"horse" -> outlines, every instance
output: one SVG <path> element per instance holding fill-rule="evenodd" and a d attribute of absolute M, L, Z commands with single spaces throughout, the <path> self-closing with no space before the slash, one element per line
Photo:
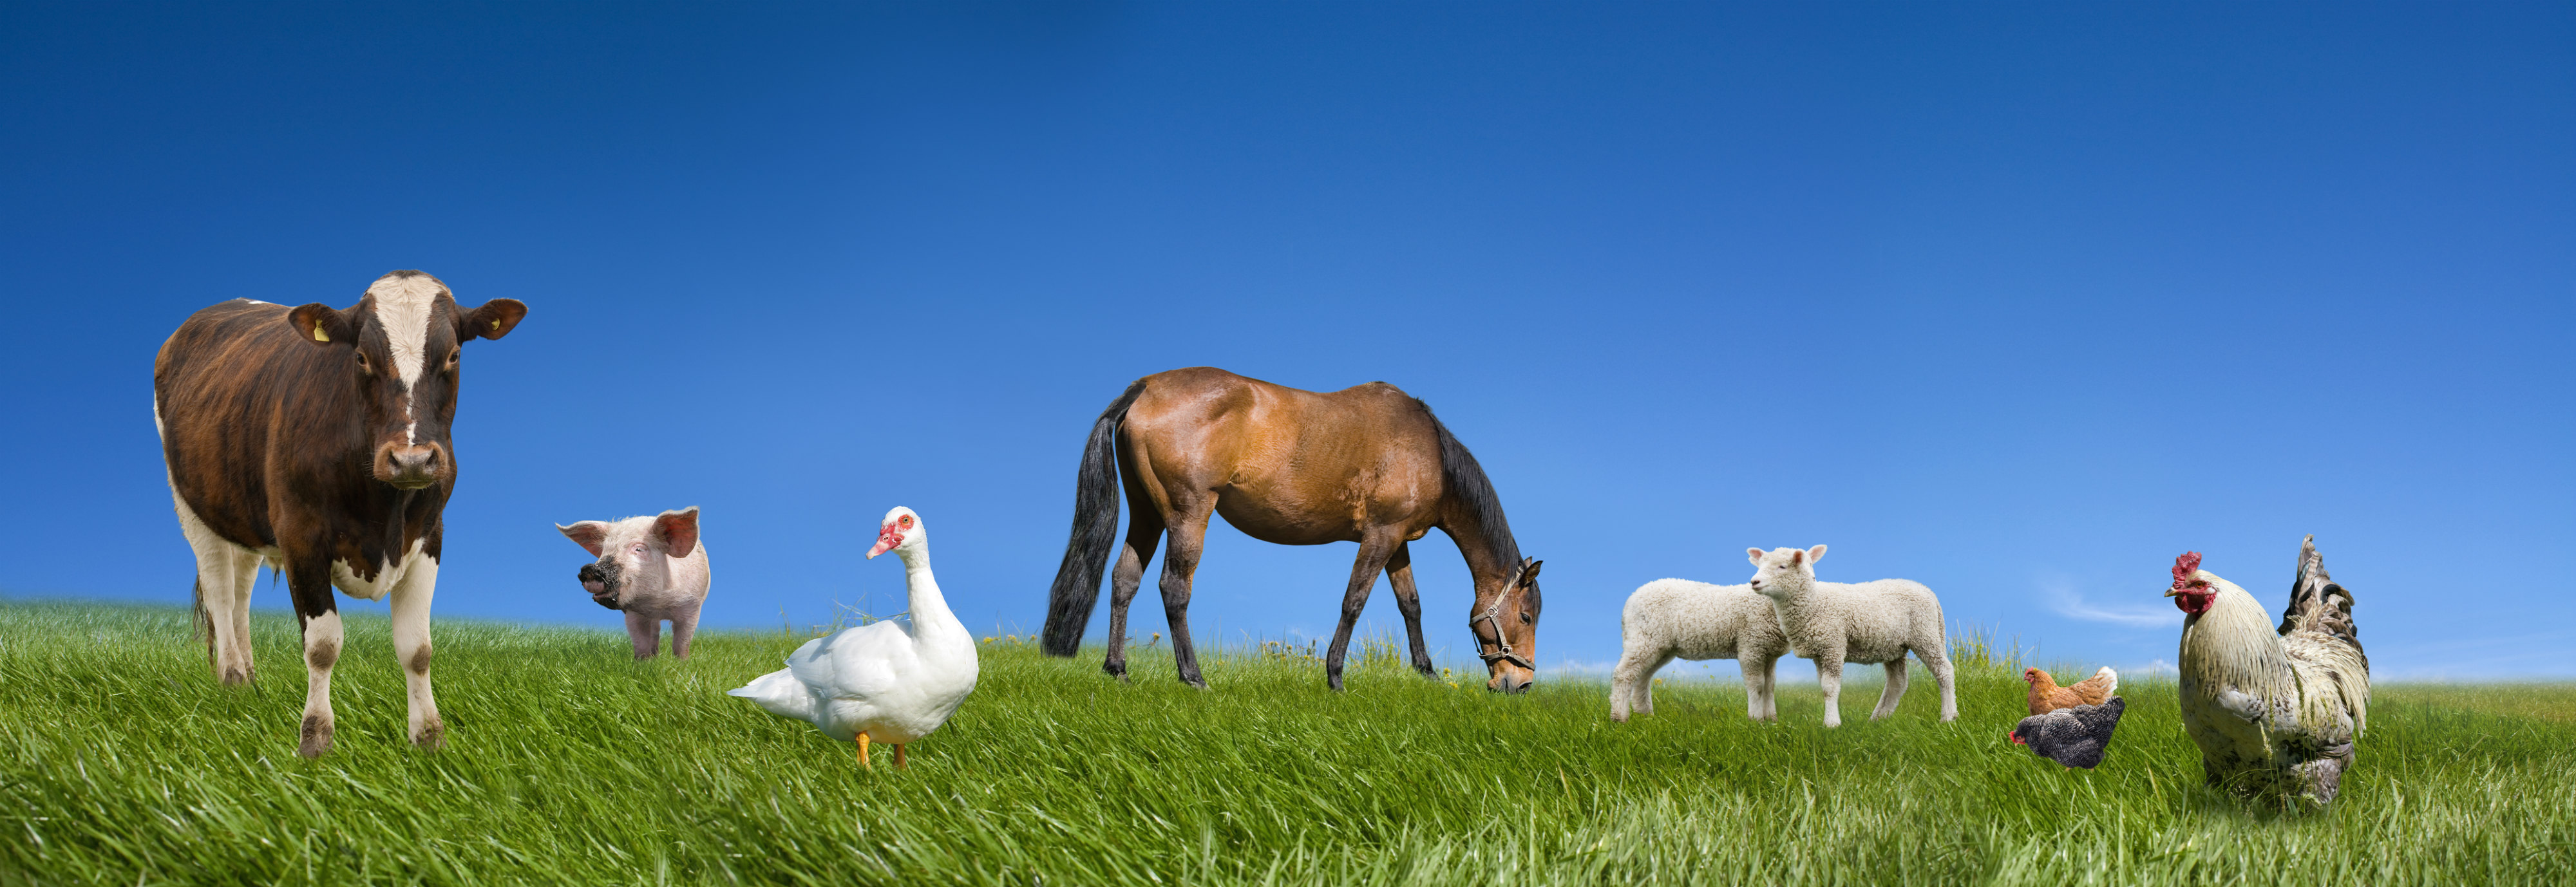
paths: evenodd
<path fill-rule="evenodd" d="M 1381 381 L 1328 393 L 1299 390 L 1204 366 L 1160 372 L 1134 382 L 1095 420 L 1080 463 L 1070 539 L 1052 587 L 1041 647 L 1050 656 L 1073 657 L 1091 615 L 1116 534 L 1121 488 L 1131 504 L 1123 545 L 1117 548 L 1104 672 L 1125 679 L 1126 613 L 1161 536 L 1169 536 L 1160 583 L 1180 681 L 1205 689 L 1186 621 L 1192 580 L 1212 513 L 1253 538 L 1282 545 L 1360 542 L 1325 665 L 1328 686 L 1341 691 L 1348 639 L 1381 570 L 1387 575 L 1407 627 L 1412 667 L 1428 677 L 1436 674 L 1424 643 L 1408 545 L 1438 527 L 1458 546 L 1474 580 L 1469 626 L 1489 671 L 1488 690 L 1525 692 L 1535 679 L 1534 646 L 1542 595 L 1536 581 L 1542 561 L 1522 558 L 1494 489 L 1473 456 L 1422 402 Z"/>

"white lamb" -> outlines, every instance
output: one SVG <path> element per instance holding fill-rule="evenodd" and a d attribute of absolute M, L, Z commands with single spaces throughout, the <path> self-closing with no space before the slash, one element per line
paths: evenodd
<path fill-rule="evenodd" d="M 1626 722 L 1632 709 L 1639 714 L 1652 714 L 1652 675 L 1675 658 L 1689 660 L 1738 659 L 1748 695 L 1748 716 L 1758 720 L 1776 720 L 1773 692 L 1774 662 L 1790 649 L 1768 599 L 1754 593 L 1747 585 L 1721 586 L 1670 577 L 1645 584 L 1632 593 L 1622 613 L 1623 655 L 1613 674 L 1611 719 Z"/>
<path fill-rule="evenodd" d="M 1838 701 L 1842 663 L 1885 663 L 1886 687 L 1871 719 L 1883 718 L 1893 713 L 1907 686 L 1905 656 L 1908 649 L 1929 668 L 1940 687 L 1942 722 L 1956 719 L 1952 669 L 1946 657 L 1946 633 L 1940 604 L 1929 588 L 1910 580 L 1888 579 L 1852 584 L 1815 581 L 1812 564 L 1827 551 L 1821 544 L 1805 550 L 1782 548 L 1770 552 L 1748 548 L 1748 559 L 1759 568 L 1748 585 L 1771 602 L 1781 628 L 1797 656 L 1814 659 L 1823 693 L 1825 727 L 1840 726 Z"/>

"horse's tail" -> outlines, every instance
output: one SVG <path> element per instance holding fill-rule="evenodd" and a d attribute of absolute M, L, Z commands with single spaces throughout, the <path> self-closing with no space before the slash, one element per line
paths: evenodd
<path fill-rule="evenodd" d="M 1146 387 L 1144 379 L 1131 384 L 1094 422 L 1078 471 L 1075 508 L 1067 549 L 1050 591 L 1048 613 L 1042 634 L 1042 650 L 1050 656 L 1074 656 L 1098 596 L 1101 578 L 1115 543 L 1120 501 L 1114 440 L 1127 412 Z"/>

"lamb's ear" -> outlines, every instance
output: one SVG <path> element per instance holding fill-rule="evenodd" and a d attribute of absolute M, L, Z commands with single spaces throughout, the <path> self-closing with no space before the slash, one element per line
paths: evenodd
<path fill-rule="evenodd" d="M 1805 563 L 1806 552 L 1802 550 L 1793 550 L 1789 562 L 1789 566 L 1796 567 Z"/>
<path fill-rule="evenodd" d="M 1748 560 L 1757 566 L 1761 564 L 1767 552 L 1758 547 L 1747 548 Z"/>
<path fill-rule="evenodd" d="M 1821 559 L 1827 550 L 1827 546 L 1823 544 L 1819 544 L 1812 547 L 1806 551 L 1808 563 L 1812 563 Z"/>
<path fill-rule="evenodd" d="M 656 518 L 653 529 L 654 534 L 664 540 L 668 556 L 676 558 L 686 558 L 696 549 L 699 533 L 699 508 L 694 506 L 681 510 L 664 512 Z"/>
<path fill-rule="evenodd" d="M 599 521 L 582 521 L 569 526 L 555 525 L 558 530 L 595 557 L 601 556 L 608 525 Z"/>
<path fill-rule="evenodd" d="M 337 344 L 354 347 L 357 337 L 355 326 L 348 315 L 323 303 L 310 303 L 291 310 L 287 319 L 305 341 L 319 345 Z"/>

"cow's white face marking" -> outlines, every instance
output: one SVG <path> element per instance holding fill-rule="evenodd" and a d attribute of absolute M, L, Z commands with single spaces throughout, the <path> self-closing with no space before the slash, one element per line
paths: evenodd
<path fill-rule="evenodd" d="M 405 413 L 412 420 L 407 424 L 405 444 L 417 444 L 417 405 L 410 391 L 426 372 L 428 332 L 436 297 L 445 289 L 434 278 L 424 275 L 404 277 L 385 276 L 370 286 L 368 293 L 375 298 L 376 317 L 387 338 L 395 370 L 405 389 L 402 396 Z"/>

